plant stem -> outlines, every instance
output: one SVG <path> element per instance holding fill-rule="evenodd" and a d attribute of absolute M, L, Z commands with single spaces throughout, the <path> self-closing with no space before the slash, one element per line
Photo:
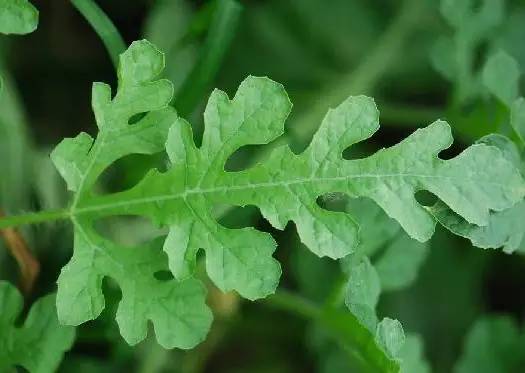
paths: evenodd
<path fill-rule="evenodd" d="M 175 97 L 174 106 L 181 116 L 185 116 L 191 113 L 208 88 L 209 85 L 216 75 L 227 50 L 232 40 L 239 21 L 242 8 L 239 3 L 233 0 L 218 0 L 216 7 L 206 39 L 199 60 L 193 68 L 191 72 L 187 77 L 179 90 L 180 94 Z"/>
<path fill-rule="evenodd" d="M 268 298 L 263 301 L 270 306 L 279 309 L 287 311 L 308 319 L 316 319 L 321 316 L 321 309 L 314 303 L 303 297 L 286 290 L 277 290 L 276 293 L 268 297 Z"/>
<path fill-rule="evenodd" d="M 322 307 L 298 295 L 285 290 L 278 290 L 274 295 L 270 296 L 263 302 L 271 307 L 293 313 L 299 316 L 312 321 L 317 322 L 325 328 L 330 334 L 335 339 L 340 343 L 350 360 L 359 367 L 359 372 L 397 372 L 399 368 L 398 362 L 389 358 L 378 346 L 372 333 L 359 322 L 354 315 L 348 312 L 341 311 L 337 308 L 329 306 Z"/>
<path fill-rule="evenodd" d="M 316 96 L 326 98 L 322 100 L 315 100 L 306 111 L 295 120 L 299 124 L 290 128 L 291 141 L 305 143 L 310 139 L 313 131 L 317 127 L 326 111 L 326 107 L 335 107 L 351 95 L 370 94 L 387 71 L 402 55 L 407 39 L 412 33 L 420 18 L 424 6 L 420 0 L 405 0 L 400 10 L 391 23 L 376 43 L 374 48 L 362 59 L 356 68 L 347 74 L 341 76 L 321 90 Z"/>
<path fill-rule="evenodd" d="M 99 6 L 92 0 L 71 0 L 71 2 L 76 9 L 80 12 L 89 23 L 101 39 L 116 69 L 117 65 L 118 67 L 119 55 L 125 51 L 126 45 L 121 35 L 111 20 Z"/>
<path fill-rule="evenodd" d="M 58 220 L 62 220 L 67 219 L 70 215 L 70 211 L 66 209 L 62 209 L 60 210 L 48 210 L 12 216 L 2 217 L 0 219 L 0 229 L 2 229 L 24 225 L 41 223 Z"/>

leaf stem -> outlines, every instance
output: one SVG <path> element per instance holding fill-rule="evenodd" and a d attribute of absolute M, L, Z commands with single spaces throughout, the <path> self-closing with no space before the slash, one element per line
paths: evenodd
<path fill-rule="evenodd" d="M 309 320 L 320 323 L 341 345 L 349 358 L 355 364 L 359 366 L 359 371 L 364 372 L 397 372 L 399 368 L 398 362 L 389 358 L 380 348 L 376 343 L 374 337 L 369 330 L 362 326 L 358 320 L 352 314 L 330 306 L 322 307 L 301 296 L 285 290 L 278 290 L 275 294 L 267 298 L 264 303 L 274 308 L 290 312 Z"/>
<path fill-rule="evenodd" d="M 79 11 L 92 27 L 101 39 L 116 69 L 117 65 L 118 67 L 119 55 L 125 51 L 126 45 L 121 35 L 111 20 L 101 8 L 92 0 L 71 0 L 71 2 L 75 8 Z"/>
<path fill-rule="evenodd" d="M 289 291 L 280 289 L 274 294 L 265 299 L 264 302 L 272 307 L 290 312 L 305 318 L 312 319 L 316 319 L 321 316 L 321 309 L 316 304 L 305 298 Z"/>
<path fill-rule="evenodd" d="M 42 223 L 51 221 L 62 220 L 67 219 L 70 215 L 70 211 L 67 209 L 62 209 L 58 210 L 47 210 L 12 216 L 0 217 L 0 229 L 2 229 L 24 225 Z"/>

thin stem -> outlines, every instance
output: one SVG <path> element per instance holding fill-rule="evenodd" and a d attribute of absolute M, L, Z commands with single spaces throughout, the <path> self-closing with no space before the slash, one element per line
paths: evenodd
<path fill-rule="evenodd" d="M 191 113 L 208 88 L 209 85 L 216 75 L 232 40 L 239 21 L 242 8 L 235 0 L 218 0 L 217 5 L 199 60 L 193 68 L 191 72 L 187 77 L 179 90 L 180 94 L 175 97 L 174 105 L 180 115 L 184 116 Z"/>
<path fill-rule="evenodd" d="M 374 90 L 380 80 L 388 70 L 403 54 L 404 47 L 409 37 L 418 23 L 424 6 L 420 0 L 405 0 L 400 10 L 394 19 L 376 43 L 374 48 L 362 59 L 356 68 L 347 74 L 339 77 L 316 95 L 325 99 L 313 102 L 305 112 L 296 119 L 297 125 L 290 128 L 292 140 L 299 143 L 305 143 L 311 137 L 313 130 L 317 127 L 328 107 L 334 107 L 341 103 L 350 95 L 369 94 Z"/>
<path fill-rule="evenodd" d="M 101 39 L 104 44 L 109 55 L 116 69 L 118 65 L 119 55 L 125 51 L 126 45 L 121 35 L 111 20 L 99 6 L 93 0 L 71 0 L 71 2 L 76 9 L 80 12 L 89 23 Z"/>
<path fill-rule="evenodd" d="M 377 84 L 390 67 L 402 54 L 407 39 L 417 24 L 424 5 L 418 0 L 405 0 L 402 7 L 390 25 L 377 42 L 369 54 L 359 64 L 356 68 L 346 75 L 344 75 L 320 91 L 316 96 L 326 98 L 322 100 L 316 100 L 308 108 L 293 121 L 299 125 L 290 126 L 289 131 L 272 143 L 272 146 L 265 147 L 253 156 L 253 163 L 267 156 L 269 152 L 276 147 L 286 144 L 299 144 L 304 145 L 318 126 L 327 107 L 335 107 L 349 96 L 357 94 L 368 94 L 373 91 Z M 390 112 L 391 115 L 399 114 Z"/>
<path fill-rule="evenodd" d="M 321 325 L 340 343 L 350 360 L 355 364 L 359 366 L 359 371 L 364 372 L 397 372 L 399 367 L 397 362 L 388 358 L 386 354 L 379 348 L 372 333 L 362 325 L 353 314 L 328 306 L 322 307 L 298 295 L 285 290 L 278 290 L 274 295 L 270 296 L 263 302 L 271 307 L 292 313 L 311 321 L 317 322 Z"/>
<path fill-rule="evenodd" d="M 320 317 L 322 312 L 320 308 L 314 303 L 303 297 L 286 290 L 280 290 L 263 301 L 270 306 L 279 309 L 287 311 L 308 319 L 316 319 Z"/>
<path fill-rule="evenodd" d="M 36 279 L 40 271 L 40 265 L 38 261 L 31 252 L 23 236 L 14 228 L 7 228 L 5 229 L 0 229 L 0 235 L 4 240 L 8 249 L 17 262 L 20 269 L 21 284 L 21 288 L 24 294 L 30 294 Z M 0 217 L 4 216 L 1 210 L 0 212 Z"/>
<path fill-rule="evenodd" d="M 0 218 L 0 229 L 2 229 L 24 225 L 41 223 L 58 220 L 62 220 L 67 219 L 70 215 L 69 210 L 63 209 L 59 210 L 47 210 L 19 215 L 3 217 Z"/>

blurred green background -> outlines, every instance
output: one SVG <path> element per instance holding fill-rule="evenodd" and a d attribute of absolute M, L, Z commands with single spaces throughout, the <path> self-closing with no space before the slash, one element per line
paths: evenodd
<path fill-rule="evenodd" d="M 183 0 L 131 1 L 101 0 L 97 2 L 112 19 L 127 43 L 146 37 L 166 53 L 166 76 L 176 84 L 175 108 L 193 123 L 198 143 L 202 127 L 202 112 L 211 88 L 218 87 L 231 95 L 246 75 L 267 76 L 285 85 L 295 108 L 287 123 L 288 139 L 296 152 L 305 147 L 326 111 L 350 95 L 364 94 L 374 97 L 381 113 L 381 130 L 365 145 L 354 147 L 347 157 L 361 157 L 396 143 L 417 128 L 443 118 L 451 124 L 457 142 L 440 156 L 449 159 L 481 136 L 496 131 L 509 135 L 506 108 L 486 92 L 478 82 L 481 67 L 489 54 L 502 49 L 525 67 L 525 1 L 507 1 L 499 14 L 492 12 L 482 31 L 464 24 L 466 31 L 449 23 L 440 11 L 438 0 L 353 0 L 195 1 Z M 6 78 L 6 93 L 0 102 L 0 158 L 5 165 L 0 178 L 0 206 L 8 213 L 66 206 L 68 198 L 65 187 L 50 163 L 48 153 L 61 139 L 81 132 L 96 133 L 90 105 L 91 82 L 104 81 L 115 87 L 116 77 L 112 62 L 96 33 L 68 1 L 32 1 L 40 11 L 39 30 L 25 37 L 0 38 L 2 76 Z M 118 288 L 108 280 L 104 286 L 108 306 L 99 320 L 78 327 L 77 342 L 65 358 L 60 371 L 74 372 L 353 372 L 337 344 L 316 324 L 264 302 L 241 301 L 234 294 L 222 295 L 210 285 L 210 299 L 216 318 L 209 340 L 190 352 L 161 350 L 152 336 L 135 348 L 128 347 L 120 337 L 113 316 L 120 294 Z M 467 333 L 482 314 L 507 314 L 520 326 L 525 314 L 525 261 L 523 256 L 475 248 L 469 242 L 438 228 L 411 286 L 386 292 L 380 299 L 379 315 L 400 319 L 406 332 L 420 333 L 424 344 L 424 353 L 435 372 L 450 372 L 461 355 Z M 320 304 L 328 300 L 344 276 L 337 262 L 313 257 L 298 241 L 293 225 L 282 232 L 273 230 L 255 210 L 238 208 L 221 219 L 227 227 L 253 225 L 272 233 L 279 243 L 277 255 L 283 266 L 282 286 Z M 43 266 L 33 298 L 52 290 L 59 272 L 71 254 L 71 227 L 58 224 L 26 228 L 23 233 Z M 122 190 L 136 183 L 150 166 L 163 167 L 165 159 L 134 156 L 123 159 L 105 173 L 100 189 L 110 191 Z M 116 219 L 104 223 L 107 234 L 118 240 L 138 240 L 160 230 L 144 221 Z M 229 169 L 242 169 L 262 155 L 259 147 L 242 148 L 229 162 Z M 381 218 L 370 219 L 369 240 L 380 238 L 371 251 L 381 250 L 394 239 L 381 230 Z M 0 278 L 16 282 L 16 264 L 0 246 Z M 329 196 L 319 203 L 352 210 L 352 203 L 339 196 Z M 466 38 L 460 51 L 449 51 L 446 40 L 457 38 L 462 31 L 475 37 Z M 372 208 L 366 203 L 355 212 L 364 222 Z M 457 56 L 466 65 L 451 67 L 446 53 Z M 485 1 L 472 1 L 475 10 L 483 8 Z"/>

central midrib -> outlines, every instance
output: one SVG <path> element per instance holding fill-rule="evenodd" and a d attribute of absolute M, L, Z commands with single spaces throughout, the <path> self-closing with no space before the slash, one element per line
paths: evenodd
<path fill-rule="evenodd" d="M 187 197 L 194 194 L 208 194 L 232 191 L 232 192 L 252 189 L 280 187 L 288 187 L 294 185 L 313 183 L 335 182 L 352 179 L 371 178 L 391 178 L 395 177 L 410 178 L 436 179 L 453 180 L 459 180 L 462 182 L 477 182 L 477 180 L 472 178 L 470 179 L 459 177 L 436 175 L 415 174 L 405 173 L 396 173 L 392 174 L 359 174 L 331 177 L 314 177 L 298 179 L 287 181 L 265 182 L 252 184 L 234 185 L 205 188 L 192 188 L 184 190 L 183 192 L 131 199 L 124 201 L 112 202 L 83 207 L 71 208 L 71 215 L 78 215 L 98 211 L 117 208 L 123 206 L 137 205 L 178 199 Z M 507 184 L 491 181 L 483 181 L 484 184 L 496 185 L 505 188 Z M 108 198 L 112 195 L 106 195 L 101 198 Z"/>

